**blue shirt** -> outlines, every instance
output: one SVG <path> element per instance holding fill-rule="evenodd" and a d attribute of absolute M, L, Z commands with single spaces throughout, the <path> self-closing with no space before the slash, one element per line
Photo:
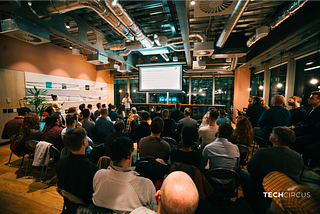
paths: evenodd
<path fill-rule="evenodd" d="M 105 117 L 100 117 L 96 120 L 95 125 L 95 129 L 97 134 L 99 132 L 107 134 L 108 135 L 114 132 L 115 132 L 114 127 L 112 122 Z"/>
<path fill-rule="evenodd" d="M 218 125 L 223 122 L 226 122 L 230 124 L 231 122 L 229 118 L 223 117 L 219 117 L 221 118 L 218 118 L 216 122 L 217 124 Z"/>
<path fill-rule="evenodd" d="M 114 111 L 110 111 L 108 115 L 112 121 L 116 121 L 119 117 L 119 114 L 118 113 Z"/>
<path fill-rule="evenodd" d="M 271 108 L 263 112 L 260 118 L 257 123 L 261 126 L 261 130 L 264 132 L 267 127 L 271 128 L 279 126 L 288 126 L 290 122 L 291 115 L 289 110 L 288 110 L 282 106 L 272 106 Z"/>

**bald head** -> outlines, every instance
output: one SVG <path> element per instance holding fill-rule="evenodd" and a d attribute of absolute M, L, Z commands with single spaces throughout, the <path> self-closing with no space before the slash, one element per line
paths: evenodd
<path fill-rule="evenodd" d="M 160 199 L 158 210 L 158 214 L 193 214 L 197 208 L 199 199 L 199 194 L 197 188 L 192 180 L 189 175 L 181 171 L 177 171 L 169 174 L 167 178 L 164 181 L 162 185 L 161 190 L 157 192 L 156 197 L 159 202 Z"/>
<path fill-rule="evenodd" d="M 285 102 L 285 98 L 281 95 L 274 95 L 272 98 L 272 102 L 273 106 L 283 106 L 283 105 Z"/>

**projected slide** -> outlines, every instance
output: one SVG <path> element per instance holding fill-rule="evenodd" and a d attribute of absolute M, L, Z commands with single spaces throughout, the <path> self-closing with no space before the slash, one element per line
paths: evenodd
<path fill-rule="evenodd" d="M 169 66 L 164 66 L 144 67 L 140 67 L 139 70 L 139 75 L 140 91 L 158 92 L 169 91 L 182 91 L 182 66 L 180 65 L 173 65 Z"/>

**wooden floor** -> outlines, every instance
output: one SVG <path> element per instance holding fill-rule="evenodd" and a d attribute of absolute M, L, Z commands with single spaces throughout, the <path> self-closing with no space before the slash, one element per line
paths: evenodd
<path fill-rule="evenodd" d="M 56 186 L 51 186 L 42 183 L 37 179 L 25 179 L 25 170 L 16 168 L 5 165 L 9 158 L 10 152 L 9 145 L 0 146 L 0 214 L 27 213 L 37 213 L 56 214 L 61 213 L 63 205 L 63 199 L 56 191 Z M 49 182 L 54 183 L 56 182 L 56 178 L 54 174 L 54 168 L 50 168 L 48 174 Z M 12 157 L 12 164 L 19 166 L 21 162 L 21 159 L 14 155 Z M 31 174 L 37 177 L 40 177 L 40 170 L 34 167 Z M 27 167 L 27 159 L 24 162 L 24 167 Z"/>

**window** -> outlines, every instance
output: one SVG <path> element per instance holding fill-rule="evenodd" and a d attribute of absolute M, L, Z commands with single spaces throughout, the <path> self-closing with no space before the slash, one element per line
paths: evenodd
<path fill-rule="evenodd" d="M 234 93 L 234 77 L 215 77 L 215 104 L 226 105 L 226 109 L 229 113 L 233 111 L 233 107 Z"/>
<path fill-rule="evenodd" d="M 194 77 L 196 78 L 191 78 L 191 104 L 207 104 L 211 105 L 212 103 L 212 91 L 213 81 L 213 77 Z"/>
<path fill-rule="evenodd" d="M 114 80 L 114 103 L 118 109 L 121 103 L 123 98 L 124 98 L 126 93 L 128 92 L 127 85 L 127 79 L 123 79 L 125 80 Z"/>
<path fill-rule="evenodd" d="M 189 77 L 184 77 L 182 80 L 182 90 L 184 90 L 180 93 L 169 93 L 169 103 L 172 104 L 180 103 L 183 104 L 188 104 L 189 102 L 189 94 L 188 96 L 189 90 Z"/>
<path fill-rule="evenodd" d="M 258 73 L 260 74 L 252 75 L 251 78 L 251 83 L 250 87 L 252 90 L 250 92 L 250 96 L 256 96 L 263 97 L 263 93 L 264 87 L 263 89 L 264 81 L 264 73 Z"/>
<path fill-rule="evenodd" d="M 139 79 L 130 79 L 130 97 L 133 103 L 146 103 L 146 93 L 144 92 L 139 92 Z"/>
<path fill-rule="evenodd" d="M 157 93 L 149 92 L 149 103 L 162 103 L 166 104 L 167 102 L 167 93 Z"/>
<path fill-rule="evenodd" d="M 270 107 L 271 105 L 271 98 L 275 95 L 277 94 L 285 96 L 286 79 L 287 69 L 287 64 L 285 64 L 274 68 L 270 70 L 271 74 L 270 83 L 270 87 L 269 102 Z"/>

